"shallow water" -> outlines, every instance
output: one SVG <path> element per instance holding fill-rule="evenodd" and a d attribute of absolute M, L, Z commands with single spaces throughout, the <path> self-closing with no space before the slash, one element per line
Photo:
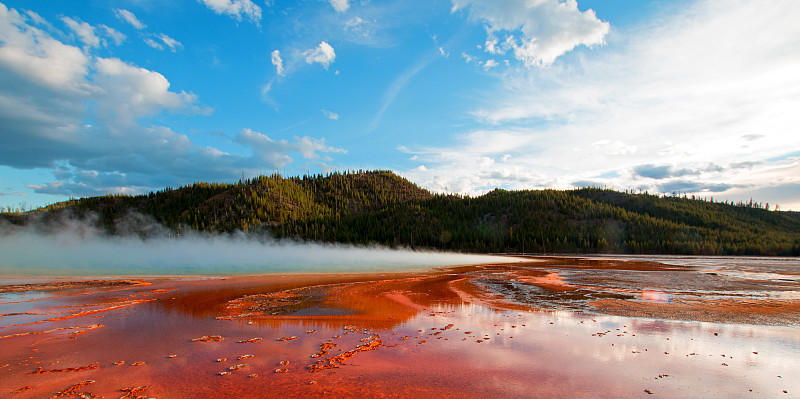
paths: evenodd
<path fill-rule="evenodd" d="M 647 273 L 692 279 L 699 271 L 684 265 L 674 270 L 651 264 L 634 265 L 547 258 L 536 264 L 462 267 L 428 273 L 365 275 L 281 275 L 219 279 L 157 278 L 149 286 L 80 288 L 38 293 L 22 301 L 0 300 L 0 397 L 45 398 L 84 380 L 96 381 L 77 390 L 110 397 L 122 397 L 120 389 L 147 386 L 142 395 L 167 398 L 228 397 L 527 397 L 642 397 L 651 392 L 662 397 L 790 397 L 800 392 L 800 325 L 772 326 L 747 323 L 724 323 L 604 314 L 588 304 L 608 288 L 588 284 L 576 290 L 559 291 L 554 282 L 575 283 L 585 280 L 621 280 L 611 291 L 635 303 L 651 302 L 669 307 L 688 294 L 668 291 L 649 292 L 635 285 L 640 281 L 655 281 Z M 281 315 L 260 314 L 257 306 L 247 311 L 229 307 L 245 297 L 257 302 L 265 294 L 312 299 L 309 306 L 288 307 Z M 311 373 L 307 366 L 379 339 L 383 345 L 357 354 L 336 367 Z M 495 297 L 492 290 L 513 279 L 515 289 L 527 294 L 510 298 Z M 97 365 L 86 370 L 30 374 L 40 366 L 45 371 Z M 325 356 L 312 358 L 324 343 L 337 344 Z M 223 341 L 193 342 L 205 335 L 222 335 Z M 218 375 L 239 364 L 248 365 L 227 375 Z M 767 283 L 762 289 L 769 293 L 777 288 Z M 564 273 L 563 281 L 548 273 Z M 253 338 L 263 338 L 257 342 L 239 343 Z M 679 282 L 661 285 L 678 288 Z M 13 390 L 32 387 L 12 395 Z M 764 295 L 752 295 L 763 302 Z"/>
<path fill-rule="evenodd" d="M 231 235 L 185 235 L 179 239 L 143 240 L 133 237 L 121 237 L 111 238 L 93 235 L 85 236 L 68 233 L 45 235 L 24 232 L 0 238 L 0 278 L 10 278 L 96 276 L 182 276 L 245 275 L 269 273 L 316 273 L 376 272 L 418 270 L 438 266 L 515 261 L 506 257 L 487 255 L 477 255 L 356 245 L 332 244 Z"/>

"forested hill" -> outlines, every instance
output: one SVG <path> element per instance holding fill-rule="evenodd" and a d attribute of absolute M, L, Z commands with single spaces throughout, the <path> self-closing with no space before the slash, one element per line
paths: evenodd
<path fill-rule="evenodd" d="M 143 235 L 153 234 L 138 215 L 148 215 L 167 228 L 169 235 L 183 233 L 190 229 L 211 232 L 270 232 L 273 236 L 332 242 L 432 248 L 470 252 L 691 254 L 720 255 L 800 255 L 800 212 L 769 211 L 759 204 L 729 204 L 671 196 L 632 194 L 593 188 L 562 191 L 557 190 L 493 191 L 479 197 L 434 195 L 387 170 L 285 178 L 275 175 L 243 180 L 235 184 L 203 183 L 136 196 L 101 196 L 68 201 L 26 213 L 6 213 L 2 216 L 14 224 L 52 221 L 96 215 L 95 224 L 110 234 L 124 234 L 131 231 Z"/>

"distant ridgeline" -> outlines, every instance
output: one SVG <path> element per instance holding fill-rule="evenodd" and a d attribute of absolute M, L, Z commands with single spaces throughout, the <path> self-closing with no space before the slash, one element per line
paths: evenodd
<path fill-rule="evenodd" d="M 113 235 L 131 231 L 131 215 L 148 215 L 167 229 L 157 230 L 173 235 L 193 230 L 213 232 L 245 232 L 249 234 L 267 231 L 274 236 L 330 242 L 430 248 L 470 252 L 686 254 L 721 255 L 800 255 L 800 212 L 767 211 L 756 204 L 727 204 L 677 197 L 624 193 L 602 189 L 507 191 L 498 189 L 478 197 L 435 195 L 388 171 L 374 171 L 285 178 L 275 175 L 243 180 L 235 184 L 203 183 L 136 196 L 113 195 L 70 200 L 25 213 L 6 213 L 1 216 L 16 225 L 64 219 L 65 215 L 79 219 L 94 215 L 90 220 L 100 229 Z M 148 230 L 140 228 L 135 232 L 146 236 Z"/>

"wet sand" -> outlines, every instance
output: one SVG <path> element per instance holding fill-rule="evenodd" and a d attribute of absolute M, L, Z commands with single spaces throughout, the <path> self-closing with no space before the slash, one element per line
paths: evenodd
<path fill-rule="evenodd" d="M 15 284 L 0 282 L 0 397 L 23 398 L 79 397 L 240 398 L 287 397 L 644 397 L 793 397 L 800 393 L 800 263 L 790 259 L 776 267 L 762 267 L 750 261 L 668 258 L 585 259 L 562 257 L 531 257 L 530 262 L 441 268 L 425 272 L 380 274 L 327 274 L 118 279 Z"/>

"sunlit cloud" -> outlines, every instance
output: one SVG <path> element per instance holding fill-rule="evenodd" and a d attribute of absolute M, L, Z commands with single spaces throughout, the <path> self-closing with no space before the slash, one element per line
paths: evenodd
<path fill-rule="evenodd" d="M 616 189 L 638 188 L 664 192 L 679 191 L 737 196 L 746 191 L 798 184 L 800 174 L 788 172 L 796 168 L 797 160 L 785 155 L 800 147 L 800 135 L 795 134 L 800 118 L 795 110 L 800 93 L 800 41 L 800 27 L 792 17 L 800 12 L 800 2 L 778 2 L 766 7 L 743 1 L 723 2 L 710 0 L 659 18 L 657 24 L 647 24 L 619 35 L 603 49 L 585 53 L 577 65 L 555 65 L 546 69 L 513 69 L 501 76 L 501 84 L 485 103 L 471 113 L 489 128 L 457 136 L 452 145 L 441 147 L 406 146 L 427 166 L 427 171 L 410 170 L 406 175 L 437 191 L 483 192 L 490 188 L 571 187 L 573 182 L 591 181 Z M 513 162 L 496 161 L 502 151 L 513 155 Z M 480 157 L 492 157 L 496 162 L 490 165 L 479 163 Z"/>
<path fill-rule="evenodd" d="M 276 68 L 276 72 L 278 76 L 285 76 L 285 72 L 282 59 L 280 55 L 280 50 L 273 50 L 270 55 L 272 65 Z"/>
<path fill-rule="evenodd" d="M 146 25 L 139 20 L 135 15 L 135 14 L 130 11 L 123 9 L 115 9 L 115 15 L 120 19 L 126 22 L 132 26 L 136 29 L 140 30 L 146 28 Z"/>
<path fill-rule="evenodd" d="M 254 23 L 258 24 L 261 19 L 262 12 L 261 8 L 250 0 L 198 0 L 217 14 L 230 16 L 240 22 L 244 17 Z"/>
<path fill-rule="evenodd" d="M 339 114 L 328 110 L 323 109 L 322 112 L 325 117 L 331 120 L 338 120 L 339 118 Z"/>
<path fill-rule="evenodd" d="M 324 41 L 322 41 L 316 48 L 310 49 L 304 52 L 305 62 L 309 64 L 316 63 L 320 64 L 326 69 L 328 69 L 329 65 L 334 62 L 336 55 L 334 49 L 331 45 Z"/>
<path fill-rule="evenodd" d="M 342 13 L 346 12 L 349 8 L 350 7 L 349 0 L 329 0 L 330 5 L 334 8 L 337 12 Z"/>
<path fill-rule="evenodd" d="M 579 45 L 593 46 L 603 44 L 610 27 L 609 23 L 599 20 L 592 10 L 580 11 L 576 0 L 561 1 L 557 0 L 527 1 L 523 0 L 502 1 L 486 0 L 453 0 L 453 12 L 467 10 L 470 18 L 486 24 L 487 36 L 484 48 L 488 52 L 494 54 L 504 54 L 509 51 L 527 66 L 544 66 L 552 64 L 557 58 Z"/>
<path fill-rule="evenodd" d="M 292 163 L 294 154 L 309 162 L 318 162 L 325 155 L 346 153 L 344 149 L 326 144 L 324 138 L 301 136 L 290 140 L 279 138 L 273 139 L 246 128 L 238 137 L 227 144 L 231 151 L 197 143 L 194 137 L 175 130 L 158 119 L 165 114 L 193 115 L 201 118 L 213 114 L 213 109 L 202 104 L 195 93 L 174 89 L 169 79 L 161 73 L 115 57 L 103 57 L 92 53 L 97 49 L 94 39 L 86 35 L 79 41 L 87 47 L 82 49 L 58 40 L 49 33 L 29 24 L 48 25 L 0 4 L 0 88 L 0 124 L 4 127 L 0 139 L 0 165 L 18 169 L 46 168 L 52 172 L 53 180 L 26 184 L 33 193 L 63 196 L 83 196 L 113 193 L 135 194 L 159 189 L 179 182 L 232 180 L 243 173 L 254 176 L 260 168 L 277 169 Z M 182 46 L 178 41 L 164 34 L 146 37 L 161 47 L 176 50 Z M 65 20 L 78 31 L 87 27 L 75 19 Z M 104 39 L 94 30 L 98 45 Z"/>

